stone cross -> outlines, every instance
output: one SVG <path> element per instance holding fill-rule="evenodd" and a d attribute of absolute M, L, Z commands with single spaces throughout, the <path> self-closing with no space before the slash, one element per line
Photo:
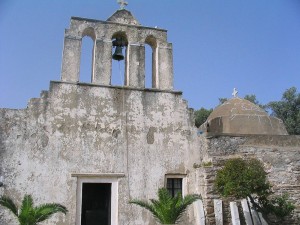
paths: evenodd
<path fill-rule="evenodd" d="M 238 92 L 235 87 L 233 90 L 232 96 L 233 94 L 233 97 L 237 97 Z"/>
<path fill-rule="evenodd" d="M 125 9 L 125 8 L 128 4 L 129 3 L 124 0 L 119 0 L 117 1 L 120 6 L 120 9 Z"/>

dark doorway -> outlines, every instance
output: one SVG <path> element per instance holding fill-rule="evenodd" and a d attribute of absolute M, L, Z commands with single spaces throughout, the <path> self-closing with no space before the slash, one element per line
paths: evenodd
<path fill-rule="evenodd" d="M 81 221 L 81 225 L 111 225 L 111 183 L 83 183 L 82 190 L 82 202 Z"/>

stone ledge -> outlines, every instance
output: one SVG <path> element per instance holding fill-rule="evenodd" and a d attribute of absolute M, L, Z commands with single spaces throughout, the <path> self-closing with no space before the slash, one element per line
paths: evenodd
<path fill-rule="evenodd" d="M 182 95 L 182 91 L 165 90 L 161 89 L 149 88 L 141 88 L 126 86 L 118 86 L 106 85 L 89 83 L 77 82 L 58 81 L 52 81 L 49 83 L 60 84 L 68 84 L 82 86 L 100 87 L 110 88 L 117 89 L 129 90 L 144 91 L 154 92 L 165 93 L 171 93 L 175 94 Z"/>
<path fill-rule="evenodd" d="M 71 177 L 117 177 L 117 178 L 121 177 L 125 177 L 125 174 L 123 173 L 77 173 L 73 172 L 75 173 L 71 173 Z"/>
<path fill-rule="evenodd" d="M 119 23 L 110 21 L 106 21 L 94 19 L 85 18 L 79 17 L 73 17 L 75 16 L 71 17 L 71 20 L 86 21 L 94 23 L 111 24 L 117 24 L 122 26 L 135 27 L 139 28 L 140 29 L 145 29 L 145 28 L 147 29 L 156 30 L 164 32 L 167 32 L 167 30 L 162 28 L 156 28 L 145 26 L 138 25 L 126 24 Z"/>
<path fill-rule="evenodd" d="M 282 188 L 287 187 L 299 187 L 300 189 L 300 185 L 274 185 L 274 187 L 278 187 Z"/>

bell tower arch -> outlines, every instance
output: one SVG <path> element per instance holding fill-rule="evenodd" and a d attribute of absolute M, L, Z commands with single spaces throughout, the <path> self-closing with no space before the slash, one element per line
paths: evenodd
<path fill-rule="evenodd" d="M 112 60 L 125 60 L 125 75 L 124 73 L 125 86 L 136 88 L 145 88 L 145 44 L 150 45 L 152 50 L 152 88 L 166 90 L 173 90 L 173 61 L 172 44 L 167 42 L 167 31 L 163 29 L 142 26 L 133 16 L 130 12 L 124 9 L 120 9 L 105 21 L 95 20 L 76 17 L 72 17 L 69 29 L 65 29 L 64 45 L 61 76 L 61 80 L 65 82 L 70 82 L 74 83 L 79 82 L 80 70 L 80 61 L 82 38 L 89 35 L 94 41 L 92 67 L 92 76 L 91 83 L 97 85 L 111 85 L 112 67 Z M 112 48 L 114 52 L 112 55 Z"/>

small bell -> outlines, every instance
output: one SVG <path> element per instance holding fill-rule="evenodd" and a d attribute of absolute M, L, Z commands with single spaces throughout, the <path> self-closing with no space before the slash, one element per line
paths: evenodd
<path fill-rule="evenodd" d="M 119 60 L 124 60 L 125 57 L 124 56 L 122 52 L 123 47 L 127 44 L 126 43 L 122 38 L 117 38 L 112 42 L 114 47 L 116 47 L 115 52 L 112 56 L 113 59 L 116 60 L 121 61 Z"/>
<path fill-rule="evenodd" d="M 114 53 L 112 57 L 114 60 L 118 60 L 119 61 L 124 60 L 124 56 L 122 52 L 122 46 L 116 46 L 115 52 Z"/>

